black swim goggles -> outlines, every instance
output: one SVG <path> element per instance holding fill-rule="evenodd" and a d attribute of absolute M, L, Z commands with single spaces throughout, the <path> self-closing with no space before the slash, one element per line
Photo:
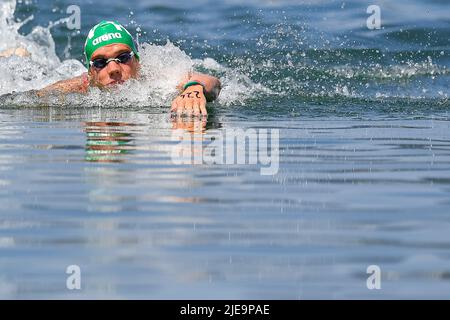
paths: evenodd
<path fill-rule="evenodd" d="M 104 58 L 99 58 L 89 62 L 89 64 L 97 69 L 102 69 L 107 66 L 108 63 L 114 61 L 118 63 L 124 64 L 130 61 L 134 55 L 134 52 L 125 52 L 120 54 L 115 58 L 106 59 Z"/>

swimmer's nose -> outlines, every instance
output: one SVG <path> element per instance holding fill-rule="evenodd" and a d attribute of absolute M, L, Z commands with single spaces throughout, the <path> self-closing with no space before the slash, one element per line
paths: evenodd
<path fill-rule="evenodd" d="M 107 70 L 110 78 L 114 80 L 121 80 L 122 76 L 122 74 L 120 66 L 116 61 L 112 61 L 108 63 L 107 68 L 108 68 Z"/>

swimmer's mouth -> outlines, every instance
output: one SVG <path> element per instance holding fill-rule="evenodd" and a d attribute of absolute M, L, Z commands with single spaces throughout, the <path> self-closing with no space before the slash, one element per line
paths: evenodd
<path fill-rule="evenodd" d="M 116 80 L 114 81 L 113 81 L 107 84 L 106 86 L 113 86 L 117 85 L 122 84 L 126 81 L 122 80 Z"/>

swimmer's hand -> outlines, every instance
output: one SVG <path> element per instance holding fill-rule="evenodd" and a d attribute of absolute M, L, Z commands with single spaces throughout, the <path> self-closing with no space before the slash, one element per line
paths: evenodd
<path fill-rule="evenodd" d="M 204 93 L 204 89 L 202 85 L 192 85 L 185 89 L 178 97 L 174 99 L 170 112 L 176 112 L 178 116 L 185 114 L 190 117 L 190 116 L 195 115 L 193 116 L 207 115 L 206 104 L 207 101 Z"/>

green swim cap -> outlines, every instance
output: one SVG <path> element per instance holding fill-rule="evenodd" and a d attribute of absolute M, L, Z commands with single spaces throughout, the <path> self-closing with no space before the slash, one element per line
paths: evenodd
<path fill-rule="evenodd" d="M 112 44 L 119 43 L 127 45 L 131 48 L 134 53 L 136 58 L 139 60 L 139 56 L 135 45 L 133 39 L 131 35 L 122 25 L 115 21 L 102 21 L 90 30 L 87 38 L 85 43 L 84 50 L 86 61 L 87 67 L 89 70 L 90 64 L 89 64 L 92 55 L 97 49 L 107 45 Z"/>

